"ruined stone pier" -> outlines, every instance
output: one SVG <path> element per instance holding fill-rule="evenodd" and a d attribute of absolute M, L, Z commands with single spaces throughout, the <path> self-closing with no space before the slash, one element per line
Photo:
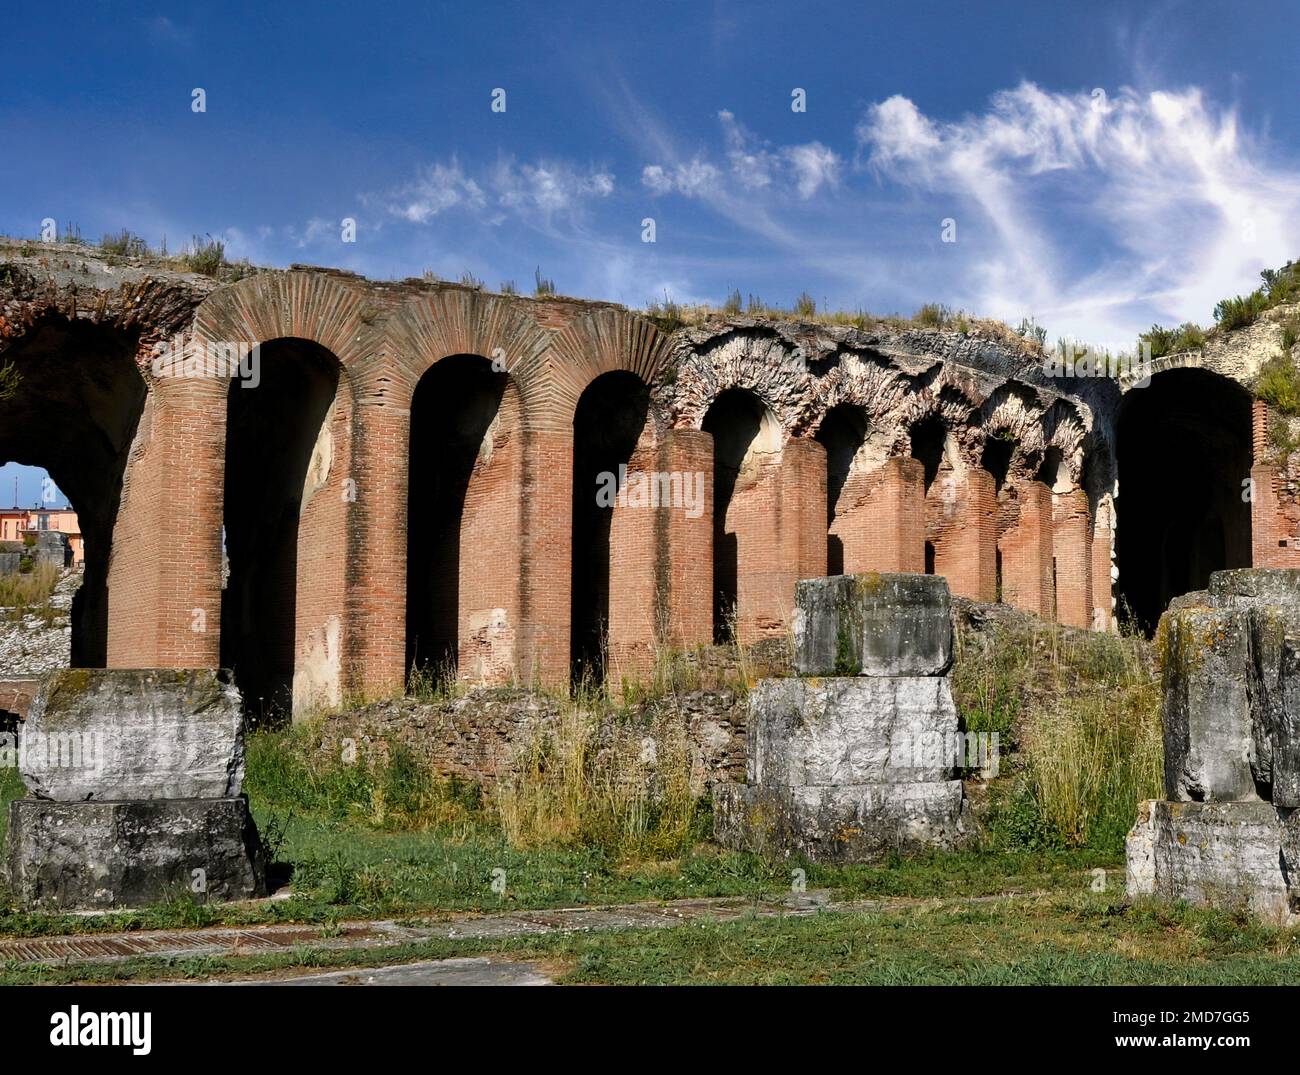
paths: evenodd
<path fill-rule="evenodd" d="M 948 589 L 943 580 L 929 575 L 846 575 L 799 582 L 794 627 L 796 677 L 762 679 L 751 693 L 747 784 L 715 786 L 715 834 L 720 843 L 738 849 L 768 850 L 826 861 L 870 861 L 890 851 L 954 847 L 966 837 L 966 806 L 956 770 L 962 737 L 947 674 L 952 660 L 952 628 Z"/>

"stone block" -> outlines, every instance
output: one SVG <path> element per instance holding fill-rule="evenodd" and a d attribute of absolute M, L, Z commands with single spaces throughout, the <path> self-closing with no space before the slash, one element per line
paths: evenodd
<path fill-rule="evenodd" d="M 814 862 L 858 862 L 878 860 L 893 851 L 958 848 L 970 835 L 961 781 L 803 787 L 720 785 L 714 788 L 715 839 L 727 848 L 801 855 Z"/>
<path fill-rule="evenodd" d="M 794 621 L 795 667 L 799 674 L 817 676 L 935 676 L 945 674 L 952 662 L 952 627 L 949 592 L 946 581 L 940 576 L 909 574 L 858 574 L 801 580 L 797 585 Z"/>
<path fill-rule="evenodd" d="M 1291 921 L 1290 894 L 1279 851 L 1284 830 L 1277 811 L 1269 802 L 1216 803 L 1148 801 L 1139 804 L 1138 818 L 1126 841 L 1127 876 L 1126 887 L 1128 898 L 1153 897 L 1165 902 L 1184 901 L 1195 905 L 1247 910 L 1269 921 L 1283 924 Z"/>
<path fill-rule="evenodd" d="M 1257 799 L 1252 764 L 1255 754 L 1254 731 L 1249 682 L 1249 624 L 1246 610 L 1191 607 L 1168 612 L 1161 625 L 1165 648 L 1163 709 L 1166 795 L 1172 801 L 1224 802 Z"/>
<path fill-rule="evenodd" d="M 960 751 L 958 718 L 947 677 L 846 677 L 822 679 L 785 678 L 761 680 L 750 693 L 748 782 L 762 785 L 817 786 L 948 781 Z"/>
<path fill-rule="evenodd" d="M 243 720 L 239 694 L 227 673 L 210 670 L 169 670 L 73 669 L 50 673 L 43 680 L 22 732 L 19 765 L 25 784 L 36 797 L 58 801 L 229 798 L 241 793 L 244 770 Z"/>
<path fill-rule="evenodd" d="M 9 805 L 7 854 L 10 883 L 17 899 L 25 908 L 52 910 L 99 909 L 142 906 L 189 892 L 208 900 L 244 899 L 266 894 L 265 864 L 245 797 L 236 798 L 102 802 L 57 802 L 20 798 Z"/>
<path fill-rule="evenodd" d="M 1210 602 L 1228 606 L 1250 603 L 1300 607 L 1300 570 L 1287 569 L 1243 568 L 1215 571 L 1210 576 L 1208 592 Z"/>

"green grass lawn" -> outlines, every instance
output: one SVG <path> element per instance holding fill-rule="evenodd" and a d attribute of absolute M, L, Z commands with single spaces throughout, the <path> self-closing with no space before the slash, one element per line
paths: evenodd
<path fill-rule="evenodd" d="M 157 958 L 77 967 L 0 967 L 0 984 L 196 979 L 282 974 L 309 968 L 352 967 L 481 954 L 540 960 L 561 983 L 635 984 L 1293 984 L 1300 975 L 1300 931 L 1270 929 L 1225 914 L 1177 908 L 1127 908 L 1105 894 L 1086 893 L 972 904 L 945 902 L 877 912 L 826 912 L 807 917 L 747 918 L 727 923 L 705 921 L 669 928 L 487 940 L 439 940 L 361 951 L 329 951 L 302 945 L 292 952 L 240 957 Z"/>

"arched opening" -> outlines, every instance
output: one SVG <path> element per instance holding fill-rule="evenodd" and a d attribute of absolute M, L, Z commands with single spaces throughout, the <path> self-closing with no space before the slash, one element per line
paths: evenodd
<path fill-rule="evenodd" d="M 838 404 L 826 414 L 815 437 L 826 448 L 827 464 L 827 553 L 828 575 L 838 575 L 844 572 L 845 553 L 843 538 L 834 530 L 837 514 L 859 454 L 867 438 L 868 426 L 864 408 L 851 404 Z M 845 496 L 845 509 L 849 497 Z"/>
<path fill-rule="evenodd" d="M 476 602 L 463 590 L 486 572 L 509 570 L 509 565 L 484 560 L 484 553 L 492 550 L 473 533 L 481 528 L 467 525 L 466 514 L 493 506 L 484 502 L 495 496 L 500 499 L 498 517 L 504 525 L 513 506 L 514 489 L 490 489 L 482 478 L 484 469 L 500 447 L 498 422 L 508 384 L 508 374 L 496 371 L 484 357 L 460 355 L 441 360 L 421 378 L 412 400 L 408 500 L 408 540 L 406 666 L 408 672 L 454 677 L 458 668 L 463 613 Z M 470 504 L 472 487 L 480 494 Z"/>
<path fill-rule="evenodd" d="M 763 534 L 771 531 L 771 505 L 767 505 L 766 517 L 760 517 L 758 497 L 769 465 L 780 461 L 781 430 L 774 414 L 749 390 L 734 388 L 721 392 L 710 407 L 701 425 L 714 439 L 713 629 L 715 643 L 738 641 L 743 613 L 741 593 L 745 564 L 744 538 L 761 542 Z"/>
<path fill-rule="evenodd" d="M 915 423 L 910 429 L 911 456 L 921 462 L 925 471 L 924 484 L 927 494 L 936 479 L 943 462 L 947 431 L 942 421 L 937 416 L 930 416 Z"/>
<path fill-rule="evenodd" d="M 227 393 L 227 435 L 223 509 L 225 566 L 222 602 L 221 663 L 232 670 L 251 716 L 276 720 L 294 709 L 299 617 L 311 597 L 313 619 L 325 614 L 326 579 L 305 564 L 345 565 L 348 553 L 344 531 L 307 534 L 303 522 L 315 495 L 324 489 L 336 452 L 330 423 L 341 381 L 341 366 L 334 354 L 314 342 L 288 337 L 260 345 L 260 380 L 233 380 Z M 338 638 L 326 660 L 339 661 Z M 312 592 L 302 593 L 304 579 Z"/>
<path fill-rule="evenodd" d="M 105 667 L 108 651 L 108 575 L 115 527 L 122 504 L 123 482 L 130 449 L 146 403 L 146 385 L 134 361 L 138 336 L 83 321 L 52 317 L 36 325 L 0 355 L 0 364 L 12 364 L 18 378 L 12 394 L 0 399 L 0 461 L 43 468 L 75 510 L 84 546 L 82 578 L 70 608 L 70 662 L 73 667 Z"/>
<path fill-rule="evenodd" d="M 594 379 L 580 397 L 574 416 L 571 621 L 570 658 L 573 684 L 603 682 L 607 670 L 611 591 L 615 586 L 611 532 L 616 510 L 650 510 L 650 503 L 628 498 L 629 465 L 646 426 L 649 404 L 649 389 L 639 377 L 627 371 L 612 371 Z M 636 476 L 640 493 L 647 493 L 651 474 Z"/>
<path fill-rule="evenodd" d="M 981 467 L 994 478 L 994 491 L 1000 494 L 1005 486 L 1013 457 L 1015 441 L 1004 436 L 992 435 L 986 439 L 981 455 Z"/>
<path fill-rule="evenodd" d="M 1117 421 L 1116 553 L 1121 614 L 1150 634 L 1172 597 L 1206 587 L 1211 571 L 1251 565 L 1251 506 L 1242 496 L 1243 482 L 1249 478 L 1252 461 L 1251 397 L 1247 391 L 1231 379 L 1200 369 L 1177 369 L 1156 374 L 1147 387 L 1131 389 L 1123 399 Z"/>

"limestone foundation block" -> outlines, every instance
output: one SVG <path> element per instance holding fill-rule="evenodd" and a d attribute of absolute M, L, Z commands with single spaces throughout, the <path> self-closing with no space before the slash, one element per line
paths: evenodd
<path fill-rule="evenodd" d="M 1126 841 L 1126 890 L 1129 898 L 1152 897 L 1168 902 L 1183 900 L 1194 905 L 1246 909 L 1270 921 L 1284 923 L 1290 920 L 1290 894 L 1279 851 L 1283 826 L 1276 808 L 1265 802 L 1215 803 L 1146 801 L 1139 804 L 1138 818 Z"/>
<path fill-rule="evenodd" d="M 243 721 L 239 694 L 228 673 L 211 670 L 147 669 L 71 669 L 48 674 L 43 681 L 20 736 L 19 771 L 30 792 L 38 798 L 63 802 L 201 798 L 232 798 L 241 794 L 244 771 Z"/>
<path fill-rule="evenodd" d="M 906 852 L 933 848 L 950 849 L 959 846 L 967 835 L 967 814 L 960 780 L 833 786 L 717 785 L 714 791 L 714 836 L 724 847 L 802 855 L 811 861 L 838 862 L 872 861 L 896 850 Z"/>
<path fill-rule="evenodd" d="M 9 805 L 7 853 L 10 883 L 21 905 L 31 909 L 68 910 L 142 906 L 192 891 L 199 900 L 236 900 L 266 894 L 265 862 L 244 796 L 215 799 L 154 800 L 125 802 L 52 802 L 35 799 L 17 799 Z"/>
<path fill-rule="evenodd" d="M 940 576 L 909 574 L 859 574 L 800 580 L 797 585 L 794 621 L 795 667 L 800 674 L 818 676 L 935 676 L 944 674 L 952 663 L 952 627 L 949 591 L 945 580 Z"/>
<path fill-rule="evenodd" d="M 847 677 L 822 679 L 781 678 L 760 681 L 751 692 L 748 775 L 750 784 L 799 786 L 808 785 L 840 786 L 948 781 L 960 749 L 957 714 L 947 677 Z"/>

